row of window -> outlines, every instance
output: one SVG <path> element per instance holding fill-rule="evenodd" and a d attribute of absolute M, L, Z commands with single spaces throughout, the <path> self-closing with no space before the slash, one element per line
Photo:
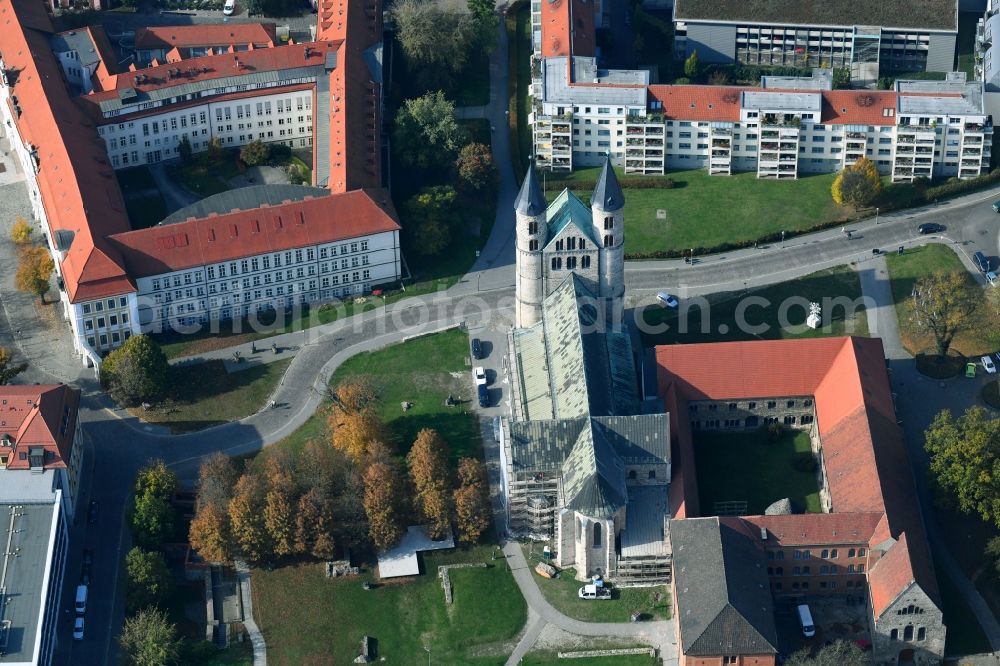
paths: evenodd
<path fill-rule="evenodd" d="M 914 637 L 914 625 L 908 625 L 904 628 L 902 641 L 912 641 Z M 917 642 L 925 640 L 926 632 L 925 627 L 918 627 L 916 631 L 916 638 Z M 894 641 L 899 640 L 899 629 L 892 629 L 890 633 L 890 639 Z"/>
<path fill-rule="evenodd" d="M 283 298 L 277 298 L 270 302 L 251 303 L 229 307 L 224 307 L 199 314 L 194 314 L 189 316 L 179 312 L 175 313 L 165 311 L 160 313 L 164 320 L 174 321 L 183 326 L 191 326 L 199 323 L 204 324 L 210 320 L 225 320 L 236 317 L 245 317 L 254 312 L 274 311 L 278 307 L 291 307 L 296 303 L 304 303 L 316 301 L 326 301 L 336 298 L 343 298 L 353 294 L 367 293 L 372 285 L 359 283 L 350 287 L 345 287 L 317 292 L 301 293 Z"/>
<path fill-rule="evenodd" d="M 565 270 L 573 270 L 577 269 L 578 263 L 578 258 L 574 256 L 565 257 Z M 555 271 L 563 269 L 563 257 L 551 257 L 551 269 Z M 591 265 L 591 255 L 585 255 L 579 258 L 579 269 L 589 269 Z"/>
<path fill-rule="evenodd" d="M 748 401 L 743 408 L 743 409 L 752 411 L 756 409 L 758 404 L 756 401 Z M 777 409 L 778 400 L 770 400 L 765 402 L 767 410 Z M 736 402 L 728 402 L 726 408 L 730 411 L 737 411 L 740 407 L 740 403 Z M 689 412 L 693 414 L 699 412 L 701 405 L 694 403 L 689 403 Z M 785 404 L 786 408 L 794 408 L 799 404 L 797 400 L 793 399 L 786 399 Z M 718 411 L 719 403 L 710 403 L 706 405 L 707 411 L 712 412 Z M 801 401 L 801 407 L 810 407 L 814 404 L 812 399 L 808 398 Z"/>
<path fill-rule="evenodd" d="M 116 308 L 116 303 L 118 308 L 128 308 L 127 297 L 121 296 L 122 297 L 110 298 L 104 300 L 96 301 L 92 303 L 83 303 L 82 308 L 83 314 L 89 314 L 93 311 L 98 312 L 104 311 L 106 306 L 107 310 L 112 310 Z"/>
<path fill-rule="evenodd" d="M 113 331 L 109 334 L 103 333 L 98 336 L 87 336 L 86 339 L 88 346 L 95 350 L 102 350 L 117 346 L 126 340 L 131 336 L 131 332 L 127 329 L 121 332 Z"/>
<path fill-rule="evenodd" d="M 808 591 L 810 588 L 810 581 L 796 581 L 791 583 L 791 591 Z M 836 590 L 838 586 L 838 582 L 833 579 L 828 581 L 820 581 L 818 585 L 819 589 L 824 590 Z M 857 581 L 849 580 L 844 583 L 847 589 L 852 589 L 862 590 L 865 584 L 864 581 Z M 783 592 L 783 582 L 777 581 L 772 583 L 772 587 L 775 592 Z"/>
<path fill-rule="evenodd" d="M 820 565 L 818 569 L 818 575 L 837 575 L 841 573 L 853 574 L 858 573 L 864 573 L 865 565 L 859 563 L 846 565 L 846 570 L 842 572 L 836 564 L 825 565 Z M 797 576 L 808 576 L 813 575 L 809 565 L 802 566 L 794 566 L 790 575 Z M 784 576 L 784 568 L 780 566 L 778 567 L 767 567 L 767 572 L 769 576 Z"/>
<path fill-rule="evenodd" d="M 690 425 L 693 430 L 698 430 L 705 429 L 710 430 L 722 427 L 730 429 L 735 428 L 754 428 L 761 425 L 761 420 L 756 416 L 749 416 L 745 420 L 737 419 L 708 419 L 704 421 L 698 420 L 694 420 L 690 421 Z M 813 423 L 813 416 L 809 414 L 797 416 L 791 415 L 787 415 L 782 418 L 782 423 L 787 426 L 806 425 Z M 777 423 L 780 419 L 773 417 L 763 417 L 763 424 Z"/>
<path fill-rule="evenodd" d="M 297 292 L 312 291 L 317 288 L 317 284 L 323 288 L 335 287 L 341 284 L 345 285 L 371 279 L 371 271 L 367 270 L 325 277 L 318 282 L 314 280 L 288 284 L 287 289 L 289 294 Z M 284 296 L 286 286 L 269 287 L 262 290 L 245 291 L 239 294 L 238 283 L 233 282 L 233 302 L 257 300 L 263 297 Z M 175 306 L 163 307 L 163 312 L 178 311 L 195 311 L 195 303 L 188 303 Z M 229 294 L 219 297 L 213 296 L 209 298 L 209 305 L 213 307 L 220 304 L 226 305 L 230 302 Z M 203 297 L 205 293 L 202 287 L 185 290 L 185 297 L 190 299 Z M 174 300 L 168 292 L 161 299 L 161 294 L 154 295 L 154 303 L 159 304 L 169 304 Z M 215 285 L 209 285 L 208 294 L 216 294 Z M 222 282 L 220 290 L 224 293 L 228 291 L 227 285 Z M 203 298 L 199 304 L 199 308 L 205 308 L 205 302 Z M 179 291 L 175 291 L 177 300 L 181 298 Z M 244 284 L 244 289 L 249 289 L 249 284 Z"/>
<path fill-rule="evenodd" d="M 119 322 L 123 326 L 128 326 L 129 322 L 129 316 L 127 312 L 121 312 L 117 314 L 109 314 L 106 318 L 102 316 L 94 318 L 89 318 L 84 320 L 84 330 L 88 332 L 94 331 L 95 327 L 99 330 L 109 327 L 119 326 Z"/>
<path fill-rule="evenodd" d="M 823 559 L 838 559 L 839 555 L 839 549 L 835 548 L 831 549 L 823 549 L 819 551 L 818 558 Z M 847 550 L 846 558 L 861 558 L 865 557 L 867 552 L 865 548 L 851 548 Z M 808 549 L 800 550 L 793 550 L 792 559 L 800 559 L 807 560 L 812 558 L 812 550 Z M 785 550 L 767 550 L 767 560 L 785 560 Z"/>

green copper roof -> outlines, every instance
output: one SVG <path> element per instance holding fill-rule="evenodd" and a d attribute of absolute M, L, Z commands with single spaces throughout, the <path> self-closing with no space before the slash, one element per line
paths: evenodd
<path fill-rule="evenodd" d="M 560 194 L 549 206 L 546 212 L 546 219 L 548 223 L 550 244 L 554 241 L 555 237 L 569 225 L 573 225 L 579 229 L 580 233 L 594 243 L 598 243 L 593 231 L 593 220 L 591 210 L 575 195 L 566 188 Z"/>
<path fill-rule="evenodd" d="M 582 430 L 563 466 L 563 490 L 566 507 L 589 517 L 610 518 L 627 502 L 624 465 L 621 459 L 599 431 L 589 427 Z"/>

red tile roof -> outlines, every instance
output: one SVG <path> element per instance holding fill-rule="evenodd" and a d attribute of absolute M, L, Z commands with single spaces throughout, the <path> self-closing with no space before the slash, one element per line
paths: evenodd
<path fill-rule="evenodd" d="M 768 540 L 773 540 L 775 545 L 790 546 L 857 544 L 867 545 L 878 523 L 885 514 L 879 513 L 819 513 L 766 516 L 748 516 L 741 518 L 755 528 L 753 533 L 759 537 L 762 528 L 767 530 Z"/>
<path fill-rule="evenodd" d="M 832 90 L 823 92 L 822 122 L 827 124 L 894 125 L 896 121 L 895 112 L 897 93 L 890 91 L 853 90 Z"/>
<path fill-rule="evenodd" d="M 723 400 L 804 396 L 813 396 L 833 514 L 872 515 L 858 519 L 856 530 L 868 533 L 873 547 L 892 536 L 909 535 L 906 566 L 912 568 L 928 596 L 936 600 L 937 587 L 902 433 L 897 425 L 881 340 L 849 337 L 662 346 L 656 351 L 660 392 L 674 413 L 687 414 L 687 400 Z M 817 538 L 830 537 L 837 521 L 854 519 L 834 519 L 818 514 L 810 516 L 779 516 L 747 519 L 766 523 L 769 529 L 785 521 L 801 535 L 815 532 Z M 891 592 L 902 574 L 891 572 L 892 564 L 872 571 L 869 580 Z M 685 478 L 684 492 L 694 488 L 691 456 L 681 457 L 680 469 Z M 691 437 L 678 429 L 672 435 Z"/>
<path fill-rule="evenodd" d="M 912 550 L 906 533 L 901 533 L 896 543 L 892 544 L 883 556 L 871 567 L 869 579 L 873 608 L 877 617 L 901 594 L 916 580 L 912 557 Z"/>
<path fill-rule="evenodd" d="M 354 238 L 368 234 L 398 230 L 391 208 L 381 208 L 369 192 L 359 190 L 350 192 L 219 215 L 118 234 L 111 239 L 121 252 L 131 276 L 142 277 L 265 253 Z"/>
<path fill-rule="evenodd" d="M 7 469 L 29 469 L 30 460 L 20 460 L 20 453 L 27 453 L 29 447 L 43 447 L 46 451 L 45 468 L 65 468 L 71 455 L 76 425 L 80 391 L 62 384 L 52 385 L 0 385 L 0 440 L 7 436 L 14 446 L 9 448 L 0 443 L 0 453 L 11 453 Z"/>
<path fill-rule="evenodd" d="M 13 84 L 11 91 L 22 111 L 16 122 L 16 130 L 23 141 L 36 147 L 39 165 L 38 182 L 42 202 L 52 232 L 64 231 L 73 233 L 73 242 L 61 263 L 61 270 L 70 299 L 75 302 L 135 290 L 120 264 L 120 259 L 105 239 L 109 234 L 129 229 L 124 203 L 102 142 L 97 135 L 93 124 L 71 100 L 62 73 L 48 42 L 51 26 L 40 3 L 23 0 L 0 0 L 0 49 Z"/>
<path fill-rule="evenodd" d="M 244 46 L 250 44 L 261 46 L 273 46 L 277 43 L 275 23 L 240 23 L 236 24 L 192 25 L 182 26 L 153 26 L 137 28 L 135 35 L 135 49 L 167 49 L 173 47 L 185 48 L 206 47 L 226 47 L 232 45 Z"/>
<path fill-rule="evenodd" d="M 667 85 L 649 85 L 648 90 L 650 101 L 659 101 L 662 105 L 662 111 L 656 110 L 668 118 L 697 121 L 721 121 L 736 122 L 740 120 L 740 103 L 741 93 L 748 88 L 727 86 Z"/>
<path fill-rule="evenodd" d="M 584 0 L 541 0 L 541 24 L 542 34 L 541 45 L 543 57 L 568 56 L 594 56 L 596 52 L 596 37 L 594 17 L 595 3 Z"/>

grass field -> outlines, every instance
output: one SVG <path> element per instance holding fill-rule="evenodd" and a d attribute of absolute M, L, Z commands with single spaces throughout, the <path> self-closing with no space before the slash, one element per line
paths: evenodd
<path fill-rule="evenodd" d="M 958 54 L 958 70 L 966 73 L 969 81 L 974 80 L 975 68 L 975 34 L 977 22 L 982 17 L 982 13 L 972 12 L 960 12 L 958 20 L 957 48 Z"/>
<path fill-rule="evenodd" d="M 252 578 L 255 614 L 268 644 L 268 662 L 280 666 L 349 664 L 359 653 L 363 634 L 376 638 L 378 656 L 392 663 L 423 664 L 428 658 L 435 665 L 486 664 L 501 666 L 514 646 L 507 642 L 519 632 L 526 620 L 528 609 L 505 565 L 451 571 L 455 604 L 446 607 L 437 571 L 438 565 L 462 562 L 486 562 L 492 565 L 490 546 L 422 554 L 422 575 L 381 584 L 369 570 L 357 577 L 326 579 L 321 564 L 289 566 L 270 571 L 254 570 Z M 373 590 L 363 590 L 362 581 L 376 582 Z"/>
<path fill-rule="evenodd" d="M 234 373 L 227 373 L 222 361 L 214 361 L 171 368 L 171 386 L 174 387 L 170 398 L 147 411 L 139 409 L 129 411 L 146 422 L 167 426 L 175 433 L 195 431 L 248 416 L 263 407 L 290 363 L 290 359 L 264 364 Z"/>
<path fill-rule="evenodd" d="M 644 346 L 664 344 L 814 337 L 848 335 L 868 336 L 868 327 L 864 309 L 860 304 L 861 290 L 857 274 L 847 265 L 807 275 L 795 280 L 748 291 L 721 292 L 709 295 L 705 301 L 681 299 L 681 306 L 674 311 L 651 305 L 644 313 L 642 337 Z M 808 312 L 803 303 L 820 302 L 824 309 L 824 325 L 814 330 L 803 326 Z M 740 318 L 738 311 L 746 296 L 761 297 L 769 304 L 765 307 L 749 306 Z M 858 309 L 833 306 L 833 299 L 842 298 L 859 303 Z M 800 303 L 787 309 L 787 327 L 780 326 L 781 303 Z M 664 325 L 668 330 L 659 331 Z"/>
<path fill-rule="evenodd" d="M 800 472 L 792 463 L 798 457 L 812 457 L 808 433 L 801 431 L 786 431 L 778 441 L 772 442 L 762 430 L 741 433 L 695 432 L 694 446 L 700 503 L 703 515 L 713 515 L 715 501 L 747 501 L 747 514 L 760 515 L 771 503 L 789 497 L 798 511 L 820 512 L 819 495 L 815 472 Z"/>
<path fill-rule="evenodd" d="M 578 620 L 590 622 L 630 622 L 632 612 L 640 612 L 643 620 L 660 620 L 670 618 L 671 604 L 669 589 L 665 586 L 647 587 L 613 588 L 613 598 L 609 600 L 583 600 L 578 598 L 578 589 L 586 583 L 574 580 L 575 572 L 571 567 L 561 571 L 559 578 L 548 579 L 535 574 L 534 578 L 540 590 L 551 605 L 564 614 Z M 541 547 L 536 544 L 531 554 L 523 544 L 522 548 L 530 566 L 534 567 L 541 560 L 539 556 Z"/>
<path fill-rule="evenodd" d="M 924 246 L 907 250 L 903 255 L 887 255 L 887 264 L 901 337 L 905 348 L 912 353 L 934 352 L 933 336 L 920 334 L 913 325 L 912 290 L 916 281 L 937 271 L 958 272 L 965 275 L 970 284 L 976 283 L 949 245 L 929 244 Z M 952 345 L 952 349 L 966 356 L 976 356 L 996 350 L 1000 344 L 1000 334 L 984 319 L 982 324 L 958 335 Z"/>
<path fill-rule="evenodd" d="M 406 453 L 421 428 L 432 428 L 438 431 L 450 445 L 453 459 L 463 456 L 480 457 L 481 441 L 477 420 L 472 410 L 473 388 L 471 368 L 465 364 L 469 353 L 469 338 L 463 330 L 454 329 L 415 339 L 377 351 L 356 355 L 340 366 L 331 379 L 332 387 L 349 377 L 364 376 L 371 380 L 379 395 L 379 415 L 390 430 L 400 453 Z M 466 402 L 454 407 L 443 406 L 449 393 Z M 399 403 L 405 400 L 414 405 L 404 413 Z M 459 377 L 454 377 L 449 373 L 459 373 Z"/>
<path fill-rule="evenodd" d="M 631 655 L 599 657 L 566 659 L 558 659 L 558 652 L 543 651 L 529 652 L 519 663 L 522 666 L 565 666 L 569 663 L 573 666 L 655 666 L 661 664 L 662 660 L 646 655 Z"/>

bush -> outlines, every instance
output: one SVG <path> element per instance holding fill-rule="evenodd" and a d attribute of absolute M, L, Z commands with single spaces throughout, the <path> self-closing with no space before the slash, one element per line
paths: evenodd
<path fill-rule="evenodd" d="M 815 473 L 819 467 L 814 456 L 810 453 L 799 453 L 792 459 L 792 465 L 795 470 L 804 473 Z"/>
<path fill-rule="evenodd" d="M 1000 181 L 1000 169 L 996 169 L 976 178 L 964 180 L 950 179 L 943 184 L 935 187 L 930 187 L 926 189 L 925 197 L 928 202 L 938 201 L 942 199 L 974 191 L 995 183 Z"/>
<path fill-rule="evenodd" d="M 281 143 L 270 144 L 270 152 L 269 156 L 271 161 L 276 162 L 281 162 L 290 158 L 292 153 L 291 148 L 285 144 Z"/>
<path fill-rule="evenodd" d="M 271 153 L 271 147 L 258 139 L 251 142 L 243 146 L 240 150 L 240 159 L 246 164 L 251 167 L 261 165 L 267 162 Z"/>
<path fill-rule="evenodd" d="M 675 79 L 674 84 L 675 85 L 687 85 L 691 83 L 690 79 L 686 77 L 680 77 Z"/>

